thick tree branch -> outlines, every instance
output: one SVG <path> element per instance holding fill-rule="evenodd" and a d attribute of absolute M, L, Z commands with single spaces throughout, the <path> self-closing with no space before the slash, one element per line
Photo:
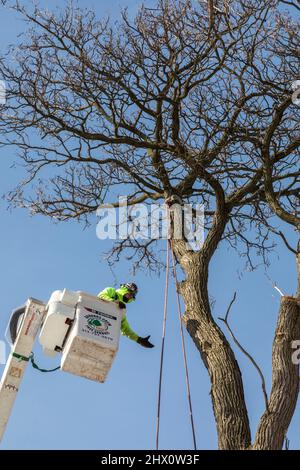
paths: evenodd
<path fill-rule="evenodd" d="M 261 419 L 254 442 L 253 449 L 278 450 L 282 449 L 285 437 L 296 406 L 299 392 L 299 364 L 293 363 L 292 358 L 293 351 L 292 344 L 294 340 L 299 340 L 300 336 L 300 308 L 299 303 L 295 298 L 284 296 L 281 301 L 278 321 L 273 344 L 272 361 L 273 374 L 272 377 L 272 388 L 268 407 L 270 412 L 265 412 Z"/>

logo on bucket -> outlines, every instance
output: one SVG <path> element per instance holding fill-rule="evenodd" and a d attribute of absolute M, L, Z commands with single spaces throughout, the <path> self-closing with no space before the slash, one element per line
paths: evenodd
<path fill-rule="evenodd" d="M 111 326 L 111 323 L 97 315 L 92 315 L 88 314 L 90 315 L 85 315 L 86 320 L 87 318 L 87 323 L 86 327 L 87 327 L 89 331 L 97 335 L 105 335 L 109 334 L 108 328 Z"/>

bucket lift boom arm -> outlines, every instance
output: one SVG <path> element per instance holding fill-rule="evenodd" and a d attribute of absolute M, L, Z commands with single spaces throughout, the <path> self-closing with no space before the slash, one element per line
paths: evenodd
<path fill-rule="evenodd" d="M 22 321 L 16 340 L 12 347 L 10 354 L 0 382 L 0 441 L 1 441 L 8 421 L 13 408 L 14 403 L 28 363 L 28 359 L 32 351 L 35 340 L 38 334 L 46 312 L 46 306 L 42 301 L 31 298 L 27 300 L 25 312 Z"/>

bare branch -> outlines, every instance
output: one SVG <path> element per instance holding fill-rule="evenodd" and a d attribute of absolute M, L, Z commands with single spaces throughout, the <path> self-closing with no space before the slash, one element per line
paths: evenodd
<path fill-rule="evenodd" d="M 234 342 L 243 353 L 250 361 L 253 365 L 257 371 L 260 377 L 261 381 L 261 385 L 263 393 L 265 404 L 265 405 L 267 412 L 269 412 L 268 401 L 268 396 L 266 390 L 266 386 L 264 376 L 260 368 L 255 360 L 246 350 L 237 339 L 232 330 L 229 323 L 228 318 L 230 311 L 231 308 L 236 299 L 236 292 L 235 292 L 230 304 L 228 308 L 225 317 L 226 318 L 218 317 L 220 321 L 222 321 L 226 326 Z"/>

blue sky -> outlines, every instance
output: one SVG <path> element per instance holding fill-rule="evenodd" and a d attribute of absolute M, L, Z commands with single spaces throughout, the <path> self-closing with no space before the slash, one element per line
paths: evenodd
<path fill-rule="evenodd" d="M 98 384 L 61 372 L 42 374 L 28 368 L 0 449 L 153 449 L 155 445 L 156 414 L 164 288 L 164 274 L 157 278 L 138 273 L 135 278 L 129 275 L 130 263 L 123 260 L 114 269 L 118 283 L 131 278 L 139 285 L 140 291 L 136 302 L 128 307 L 128 319 L 133 329 L 142 336 L 149 334 L 156 347 L 148 350 L 125 338 L 121 338 L 119 352 L 105 384 Z M 25 210 L 8 211 L 4 200 L 0 200 L 1 231 L 0 236 L 1 281 L 0 288 L 0 339 L 3 338 L 11 310 L 24 302 L 30 296 L 47 301 L 52 291 L 66 287 L 72 290 L 83 290 L 95 294 L 107 285 L 114 285 L 114 277 L 101 258 L 101 252 L 107 250 L 111 242 L 101 241 L 96 237 L 96 216 L 90 228 L 85 230 L 77 223 L 56 224 L 40 216 L 31 218 Z M 244 260 L 224 245 L 219 248 L 212 262 L 210 272 L 210 294 L 215 300 L 214 313 L 216 317 L 224 314 L 235 290 L 239 293 L 232 311 L 232 326 L 242 344 L 251 352 L 262 367 L 270 392 L 271 378 L 271 348 L 280 299 L 262 268 L 254 272 L 244 272 Z M 164 449 L 192 449 L 192 442 L 185 388 L 184 373 L 174 288 L 171 282 L 162 399 L 160 447 Z M 209 394 L 210 385 L 206 371 L 190 338 L 186 334 L 186 339 L 198 449 L 215 449 L 217 444 L 215 427 Z M 246 397 L 253 433 L 256 427 L 264 405 L 259 379 L 249 361 L 234 347 L 243 374 Z M 294 258 L 280 243 L 272 257 L 268 274 L 286 294 L 294 294 L 296 286 L 296 272 Z M 12 188 L 22 176 L 22 169 L 10 167 L 17 158 L 13 149 L 0 149 L 0 189 L 2 194 Z M 25 26 L 14 14 L 0 7 L 0 52 L 10 43 L 15 41 L 17 35 Z M 140 2 L 133 0 L 103 1 L 78 1 L 80 6 L 95 8 L 99 16 L 109 13 L 114 17 L 118 17 L 121 7 L 128 6 L 132 14 Z M 288 434 L 291 449 L 300 448 L 299 425 L 300 413 L 298 408 Z M 55 367 L 60 362 L 58 358 L 50 360 L 42 355 L 41 346 L 36 346 L 36 357 L 43 366 Z M 295 242 L 295 232 L 284 226 L 290 240 Z M 51 8 L 59 2 L 44 2 L 40 3 Z"/>

